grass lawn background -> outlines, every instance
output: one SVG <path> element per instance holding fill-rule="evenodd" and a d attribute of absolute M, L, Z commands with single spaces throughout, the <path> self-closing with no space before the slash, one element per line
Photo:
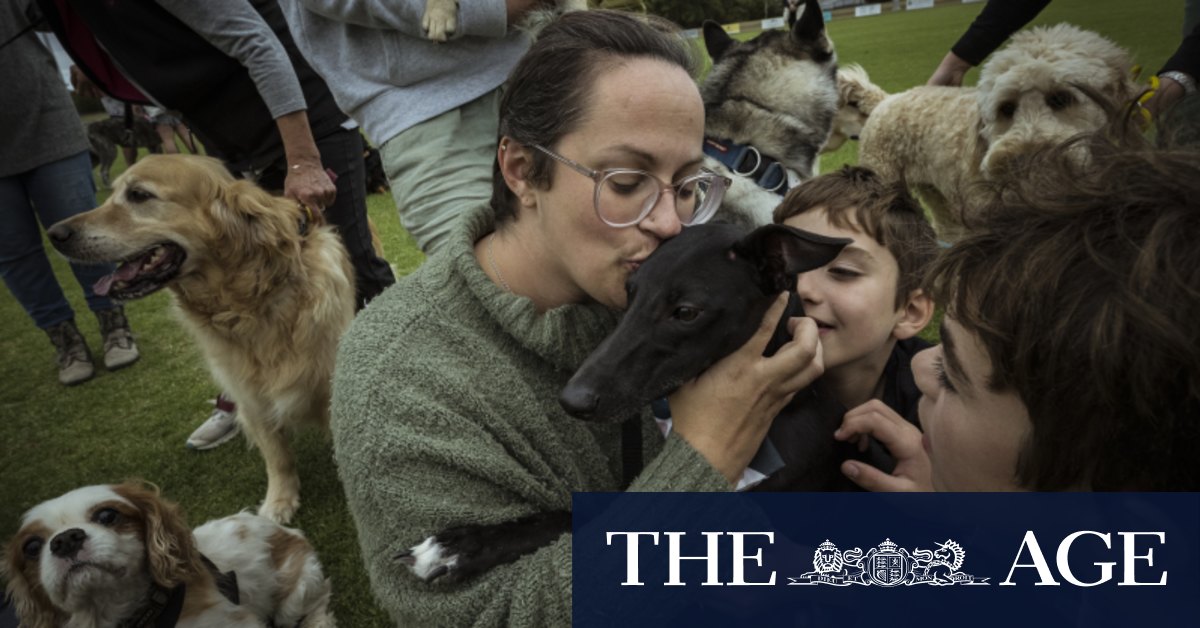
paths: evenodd
<path fill-rule="evenodd" d="M 79 486 L 139 477 L 159 484 L 169 498 L 182 504 L 192 525 L 257 505 L 265 492 L 266 475 L 259 455 L 238 440 L 209 452 L 189 452 L 182 443 L 210 411 L 207 401 L 217 394 L 196 347 L 170 313 L 170 299 L 165 291 L 126 305 L 143 359 L 123 372 L 107 373 L 100 366 L 95 380 L 69 389 L 57 384 L 52 347 L 5 288 L 0 290 L 0 418 L 0 542 L 7 541 L 16 530 L 20 514 L 37 503 Z M 862 63 L 876 83 L 892 92 L 923 83 L 984 4 L 945 4 L 934 9 L 830 22 L 828 27 L 842 63 Z M 387 616 L 374 604 L 351 522 L 335 472 L 329 440 L 309 432 L 295 439 L 302 484 L 302 508 L 294 522 L 314 543 L 335 586 L 334 609 L 342 627 L 387 626 Z M 1129 49 L 1148 75 L 1159 68 L 1180 42 L 1183 0 L 1055 0 L 1034 23 L 1047 24 L 1068 21 L 1104 34 Z M 368 207 L 383 241 L 386 256 L 402 275 L 414 270 L 424 259 L 400 225 L 390 196 L 372 195 Z M 94 351 L 100 348 L 98 327 L 65 260 L 52 252 L 54 269 L 77 315 L 77 323 Z M 857 160 L 857 144 L 851 142 L 822 160 L 823 172 Z M 966 82 L 974 84 L 978 72 L 972 70 Z M 124 168 L 119 159 L 114 176 Z"/>

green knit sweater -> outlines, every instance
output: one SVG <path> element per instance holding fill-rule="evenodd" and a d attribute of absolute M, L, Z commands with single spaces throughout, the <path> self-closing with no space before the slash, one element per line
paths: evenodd
<path fill-rule="evenodd" d="M 570 510 L 572 492 L 621 490 L 620 425 L 587 423 L 570 417 L 558 406 L 558 394 L 578 365 L 615 325 L 619 314 L 597 304 L 566 305 L 539 315 L 531 300 L 506 293 L 485 275 L 472 254 L 472 244 L 494 228 L 490 210 L 483 207 L 463 219 L 450 242 L 413 274 L 381 294 L 359 315 L 341 342 L 333 385 L 332 424 L 336 460 L 376 597 L 399 625 L 569 625 L 571 616 L 571 534 L 537 551 L 461 585 L 424 584 L 392 556 L 451 525 L 504 522 L 541 511 Z M 639 491 L 726 491 L 729 483 L 694 449 L 675 434 L 663 441 L 647 410 L 642 417 L 646 466 L 629 489 Z"/>

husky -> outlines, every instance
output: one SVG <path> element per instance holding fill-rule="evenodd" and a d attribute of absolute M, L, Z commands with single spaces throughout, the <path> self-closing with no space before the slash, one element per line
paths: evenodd
<path fill-rule="evenodd" d="M 706 167 L 733 179 L 718 217 L 750 227 L 770 223 L 773 210 L 788 189 L 816 175 L 820 148 L 828 141 L 838 106 L 837 59 L 833 44 L 827 35 L 818 0 L 806 0 L 793 28 L 767 31 L 746 42 L 735 41 L 716 23 L 708 20 L 702 28 L 706 47 L 714 65 L 701 87 L 706 117 Z"/>

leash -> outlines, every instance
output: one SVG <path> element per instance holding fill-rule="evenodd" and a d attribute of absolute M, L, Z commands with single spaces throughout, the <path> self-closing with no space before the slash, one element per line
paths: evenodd
<path fill-rule="evenodd" d="M 751 145 L 745 145 L 726 140 L 722 140 L 706 137 L 704 141 L 704 153 L 720 162 L 735 174 L 754 180 L 758 186 L 782 196 L 789 190 L 787 169 L 781 162 L 763 154 Z"/>
<path fill-rule="evenodd" d="M 623 475 L 622 490 L 628 489 L 643 467 L 643 449 L 640 415 L 635 415 L 622 423 L 621 444 Z"/>
<path fill-rule="evenodd" d="M 0 44 L 0 50 L 2 50 L 29 32 L 33 30 L 43 22 L 45 21 L 45 17 L 40 17 L 31 23 L 7 40 Z"/>

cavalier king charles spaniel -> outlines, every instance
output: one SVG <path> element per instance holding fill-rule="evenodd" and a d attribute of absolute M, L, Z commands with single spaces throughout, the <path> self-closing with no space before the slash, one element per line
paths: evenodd
<path fill-rule="evenodd" d="M 256 515 L 243 513 L 212 521 L 190 531 L 176 506 L 160 497 L 156 488 L 128 483 L 80 488 L 35 506 L 23 516 L 19 531 L 7 548 L 6 566 L 9 592 L 24 627 L 115 628 L 162 626 L 231 628 L 255 626 L 323 628 L 335 626 L 328 608 L 331 588 L 313 549 L 301 533 Z"/>

